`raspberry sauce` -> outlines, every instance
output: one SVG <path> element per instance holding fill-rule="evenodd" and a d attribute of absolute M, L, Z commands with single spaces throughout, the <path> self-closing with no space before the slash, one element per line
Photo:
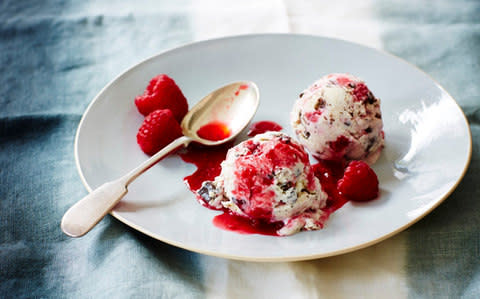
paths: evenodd
<path fill-rule="evenodd" d="M 201 189 L 203 181 L 213 181 L 221 172 L 221 162 L 226 158 L 227 150 L 233 146 L 233 141 L 220 146 L 208 147 L 195 144 L 190 145 L 187 149 L 182 150 L 179 154 L 183 161 L 197 165 L 197 170 L 190 175 L 185 177 L 184 180 L 189 188 L 196 196 L 199 202 L 204 206 L 213 209 L 206 202 L 197 195 L 197 190 Z M 327 204 L 323 211 L 329 216 L 350 200 L 338 191 L 337 185 L 338 181 L 343 178 L 346 165 L 342 162 L 321 160 L 316 164 L 312 165 L 315 174 L 319 179 L 323 189 L 328 195 Z M 215 216 L 213 220 L 214 225 L 222 229 L 232 231 L 243 234 L 257 234 L 277 236 L 277 231 L 283 227 L 283 223 L 279 222 L 271 223 L 264 221 L 233 215 L 226 208 L 222 214 Z M 224 138 L 216 139 L 223 134 L 225 128 L 228 129 L 223 123 L 210 123 L 200 129 L 201 133 L 197 132 L 203 138 L 213 140 L 220 140 Z M 249 137 L 268 131 L 278 131 L 283 128 L 279 125 L 270 121 L 261 121 L 251 125 L 249 133 Z M 217 135 L 216 130 L 222 131 Z"/>
<path fill-rule="evenodd" d="M 337 153 L 341 152 L 349 145 L 350 141 L 346 137 L 342 135 L 343 136 L 339 136 L 335 141 L 330 144 L 331 149 L 335 152 Z"/>
<path fill-rule="evenodd" d="M 252 123 L 248 132 L 248 136 L 250 137 L 267 132 L 268 131 L 279 131 L 283 129 L 280 125 L 274 122 L 270 121 L 260 121 L 258 122 Z"/>
<path fill-rule="evenodd" d="M 204 125 L 196 132 L 198 136 L 204 139 L 212 141 L 217 141 L 222 140 L 229 137 L 231 134 L 231 132 L 229 128 L 225 123 L 218 121 L 214 121 Z"/>
<path fill-rule="evenodd" d="M 283 227 L 283 223 L 281 222 L 270 223 L 262 221 L 258 221 L 254 219 L 250 219 L 245 217 L 237 216 L 224 211 L 224 213 L 219 215 L 215 216 L 213 220 L 213 224 L 219 228 L 230 231 L 233 231 L 242 234 L 260 234 L 265 235 L 278 236 L 277 231 Z"/>
<path fill-rule="evenodd" d="M 227 151 L 233 145 L 229 142 L 228 144 L 219 146 L 207 147 L 195 144 L 191 144 L 188 148 L 179 153 L 181 159 L 185 162 L 193 164 L 197 167 L 196 171 L 190 175 L 185 177 L 184 180 L 191 191 L 196 194 L 196 191 L 201 188 L 203 181 L 211 181 L 220 174 L 221 168 L 220 164 L 225 159 Z"/>
<path fill-rule="evenodd" d="M 327 193 L 328 197 L 326 207 L 323 208 L 323 211 L 330 215 L 349 201 L 346 197 L 345 197 L 338 191 L 337 186 L 338 181 L 343 177 L 345 164 L 339 161 L 334 161 L 320 160 L 318 163 L 313 165 L 315 175 L 320 181 L 323 190 Z"/>

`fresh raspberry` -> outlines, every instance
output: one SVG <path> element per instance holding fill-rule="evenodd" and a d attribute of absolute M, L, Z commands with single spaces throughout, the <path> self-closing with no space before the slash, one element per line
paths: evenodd
<path fill-rule="evenodd" d="M 365 201 L 373 199 L 377 197 L 379 192 L 379 184 L 378 179 L 374 171 L 370 168 L 368 164 L 362 161 L 351 161 L 345 171 L 343 178 L 338 181 L 337 186 L 338 190 L 347 198 L 354 201 Z"/>
<path fill-rule="evenodd" d="M 173 79 L 164 74 L 161 74 L 153 78 L 152 78 L 145 90 L 143 95 L 140 95 L 135 98 L 135 104 L 139 112 L 145 116 L 157 109 L 170 109 L 172 112 L 176 120 L 180 123 L 185 115 L 188 111 L 188 104 L 186 99 L 182 92 Z"/>
<path fill-rule="evenodd" d="M 359 101 L 361 102 L 365 101 L 368 97 L 369 92 L 370 92 L 367 86 L 363 83 L 357 83 L 353 91 L 354 99 L 355 101 Z"/>
<path fill-rule="evenodd" d="M 147 116 L 138 131 L 137 136 L 137 142 L 142 150 L 147 154 L 151 156 L 174 140 L 182 135 L 182 131 L 180 126 L 169 109 L 160 109 L 152 112 Z"/>

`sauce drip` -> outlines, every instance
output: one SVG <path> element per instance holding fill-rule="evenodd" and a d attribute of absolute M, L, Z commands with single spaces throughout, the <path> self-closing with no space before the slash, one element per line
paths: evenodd
<path fill-rule="evenodd" d="M 274 122 L 270 121 L 260 121 L 252 124 L 248 132 L 248 136 L 252 137 L 256 135 L 264 133 L 268 131 L 279 131 L 283 129 L 280 125 Z"/>
<path fill-rule="evenodd" d="M 207 147 L 196 144 L 192 144 L 186 149 L 180 152 L 179 155 L 184 162 L 193 164 L 198 168 L 195 172 L 188 176 L 184 177 L 184 181 L 192 192 L 196 194 L 196 191 L 201 188 L 203 181 L 213 181 L 215 177 L 219 175 L 221 170 L 220 164 L 225 159 L 227 151 L 232 146 L 231 142 L 226 144 L 218 146 Z"/>
<path fill-rule="evenodd" d="M 348 199 L 343 196 L 339 192 L 337 188 L 337 182 L 343 177 L 345 165 L 343 162 L 334 161 L 320 160 L 319 162 L 313 165 L 315 175 L 319 180 L 321 184 L 322 188 L 328 195 L 326 206 L 322 209 L 329 216 L 338 209 L 348 202 Z"/>
<path fill-rule="evenodd" d="M 263 221 L 258 221 L 244 217 L 239 216 L 231 214 L 226 211 L 223 212 L 225 213 L 215 216 L 213 220 L 213 224 L 219 228 L 226 230 L 232 231 L 243 234 L 259 234 L 266 235 L 277 236 L 277 230 L 283 227 L 283 223 L 279 222 L 271 223 Z"/>

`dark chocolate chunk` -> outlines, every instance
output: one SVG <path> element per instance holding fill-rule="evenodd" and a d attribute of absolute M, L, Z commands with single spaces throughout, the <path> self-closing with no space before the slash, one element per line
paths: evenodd
<path fill-rule="evenodd" d="M 317 110 L 325 107 L 326 103 L 324 99 L 323 98 L 319 98 L 316 103 L 314 107 L 315 110 Z"/>
<path fill-rule="evenodd" d="M 367 151 L 368 153 L 374 144 L 376 140 L 376 139 L 377 138 L 373 137 L 369 139 L 369 142 L 366 149 L 366 153 Z"/>
<path fill-rule="evenodd" d="M 376 101 L 376 99 L 370 91 L 368 94 L 367 100 L 368 104 L 374 104 Z"/>
<path fill-rule="evenodd" d="M 312 195 L 316 194 L 316 192 L 308 190 L 309 189 L 304 188 L 300 190 L 302 191 L 300 192 L 306 193 Z"/>
<path fill-rule="evenodd" d="M 293 187 L 293 186 L 292 182 L 288 182 L 286 183 L 285 183 L 279 186 L 283 191 L 287 191 L 289 189 Z"/>
<path fill-rule="evenodd" d="M 290 144 L 291 142 L 291 138 L 289 136 L 283 135 L 282 136 L 280 140 L 286 144 Z"/>
<path fill-rule="evenodd" d="M 214 199 L 210 197 L 210 194 L 215 194 L 217 193 L 217 189 L 216 188 L 211 181 L 205 181 L 202 186 L 197 192 L 197 193 L 203 200 L 207 202 Z"/>
<path fill-rule="evenodd" d="M 241 206 L 245 204 L 245 200 L 241 199 L 237 199 L 236 197 L 231 197 L 232 202 L 238 206 Z"/>

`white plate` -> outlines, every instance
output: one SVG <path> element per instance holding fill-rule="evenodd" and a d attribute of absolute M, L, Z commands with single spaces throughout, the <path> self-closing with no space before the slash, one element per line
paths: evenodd
<path fill-rule="evenodd" d="M 471 154 L 471 136 L 465 116 L 455 101 L 441 86 L 420 70 L 400 59 L 379 51 L 345 41 L 304 35 L 277 34 L 239 36 L 194 43 L 159 54 L 129 69 L 106 86 L 91 103 L 80 122 L 75 143 L 75 154 L 78 168 L 83 181 L 88 190 L 120 176 L 147 158 L 136 145 L 136 132 L 143 119 L 134 106 L 134 97 L 142 93 L 150 78 L 160 73 L 167 73 L 177 82 L 192 106 L 206 94 L 224 84 L 240 80 L 250 80 L 257 83 L 261 96 L 260 106 L 254 120 L 272 120 L 282 125 L 287 133 L 291 133 L 288 119 L 290 110 L 299 93 L 319 77 L 332 72 L 348 72 L 364 79 L 369 87 L 382 101 L 386 148 L 374 168 L 380 179 L 381 197 L 377 200 L 362 204 L 349 203 L 334 213 L 323 230 L 299 233 L 289 237 L 276 237 L 260 235 L 244 235 L 219 229 L 212 224 L 213 217 L 219 213 L 200 206 L 183 182 L 183 177 L 194 172 L 194 166 L 183 162 L 177 157 L 169 157 L 155 166 L 131 185 L 128 194 L 111 214 L 121 221 L 154 238 L 179 247 L 206 254 L 241 260 L 272 261 L 302 260 L 336 255 L 369 246 L 402 231 L 438 206 L 455 188 L 465 173 Z"/>

